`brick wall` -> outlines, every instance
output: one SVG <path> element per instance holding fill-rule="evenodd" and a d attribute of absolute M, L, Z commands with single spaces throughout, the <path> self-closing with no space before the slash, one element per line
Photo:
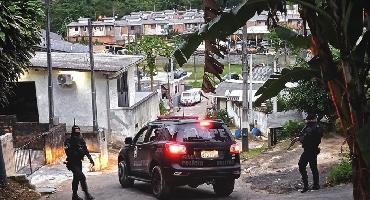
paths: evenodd
<path fill-rule="evenodd" d="M 4 156 L 5 166 L 7 174 L 7 176 L 15 175 L 16 171 L 15 170 L 15 164 L 14 151 L 12 134 L 11 133 L 7 133 L 7 134 L 0 136 L 0 142 L 2 146 L 3 156 Z"/>
<path fill-rule="evenodd" d="M 0 130 L 1 130 L 3 131 L 0 131 L 0 134 L 3 133 L 12 133 L 13 129 L 13 124 L 17 121 L 16 116 L 17 115 L 0 115 Z"/>
<path fill-rule="evenodd" d="M 45 148 L 46 164 L 53 164 L 57 162 L 65 155 L 64 148 L 64 143 L 66 136 L 66 124 L 59 124 L 59 125 L 52 128 L 45 136 Z"/>
<path fill-rule="evenodd" d="M 14 146 L 16 147 L 20 147 L 24 145 L 26 143 L 31 140 L 35 137 L 40 134 L 48 131 L 48 124 L 39 123 L 35 122 L 18 122 L 14 124 L 13 129 L 13 134 Z M 43 143 L 36 142 L 39 144 L 34 144 L 41 148 L 40 151 L 43 147 Z M 39 140 L 37 141 L 41 141 L 43 140 Z"/>

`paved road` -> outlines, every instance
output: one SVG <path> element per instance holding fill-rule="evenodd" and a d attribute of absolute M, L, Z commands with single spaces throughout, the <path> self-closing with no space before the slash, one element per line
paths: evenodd
<path fill-rule="evenodd" d="M 172 199 L 180 200 L 184 199 L 199 200 L 228 199 L 229 200 L 261 200 L 292 199 L 309 200 L 314 199 L 337 200 L 345 200 L 352 199 L 351 194 L 352 190 L 350 185 L 346 185 L 328 189 L 306 193 L 302 195 L 298 192 L 292 193 L 288 195 L 270 195 L 263 192 L 256 193 L 255 191 L 252 191 L 242 178 L 237 180 L 235 189 L 229 198 L 217 198 L 214 194 L 211 186 L 203 185 L 195 189 L 188 187 L 175 188 Z M 133 188 L 123 189 L 120 185 L 116 173 L 108 173 L 98 176 L 88 176 L 88 182 L 91 192 L 96 198 L 96 200 L 155 200 L 151 193 L 151 189 L 150 184 L 136 181 Z M 67 181 L 59 188 L 57 193 L 48 197 L 43 199 L 53 199 L 62 200 L 71 199 L 71 187 L 70 189 L 71 180 Z"/>
<path fill-rule="evenodd" d="M 183 116 L 181 115 L 188 116 L 197 116 L 201 119 L 203 119 L 205 116 L 207 112 L 207 106 L 211 106 L 211 99 L 210 94 L 204 94 L 210 99 L 207 99 L 204 97 L 203 96 L 201 102 L 193 106 L 181 106 L 181 109 L 177 112 L 176 112 L 172 115 Z"/>

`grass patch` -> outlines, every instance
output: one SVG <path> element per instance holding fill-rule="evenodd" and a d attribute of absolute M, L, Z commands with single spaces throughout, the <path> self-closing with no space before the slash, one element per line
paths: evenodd
<path fill-rule="evenodd" d="M 192 75 L 187 79 L 195 80 L 195 78 L 199 81 L 201 81 L 204 73 L 204 65 L 196 64 L 195 67 L 195 72 L 194 70 L 194 66 L 191 64 L 185 64 L 183 67 L 184 70 L 192 73 Z M 242 66 L 240 65 L 231 65 L 230 68 L 230 72 L 232 73 L 236 73 L 241 74 L 242 70 Z M 221 76 L 221 77 L 229 73 L 229 69 L 228 65 L 224 65 L 224 70 Z"/>
<path fill-rule="evenodd" d="M 190 72 L 193 74 L 187 79 L 190 80 L 195 80 L 196 77 L 197 82 L 202 82 L 204 71 L 204 65 L 198 64 L 195 65 L 195 71 L 194 69 L 194 65 L 192 64 L 186 64 L 182 67 L 185 71 Z M 240 65 L 232 65 L 234 64 L 230 65 L 230 72 L 232 73 L 236 73 L 241 74 L 242 72 L 242 66 Z M 224 66 L 224 70 L 221 76 L 222 77 L 228 73 L 229 73 L 229 68 L 227 64 Z M 157 64 L 157 70 L 161 72 L 165 71 L 164 70 L 163 65 Z M 215 80 L 218 81 L 216 77 L 215 76 Z"/>
<path fill-rule="evenodd" d="M 327 180 L 328 185 L 334 186 L 342 183 L 347 183 L 351 182 L 352 176 L 352 165 L 350 159 L 347 157 L 343 157 L 340 162 L 340 163 L 333 166 L 329 169 Z"/>
<path fill-rule="evenodd" d="M 202 82 L 198 81 L 195 81 L 191 82 L 192 89 L 193 88 L 201 88 L 202 86 Z"/>
<path fill-rule="evenodd" d="M 240 154 L 240 158 L 243 159 L 249 159 L 255 157 L 259 155 L 266 150 L 267 146 L 266 148 L 266 144 L 263 144 L 263 146 L 258 148 L 253 149 L 249 149 L 249 151 L 247 152 L 243 152 Z"/>

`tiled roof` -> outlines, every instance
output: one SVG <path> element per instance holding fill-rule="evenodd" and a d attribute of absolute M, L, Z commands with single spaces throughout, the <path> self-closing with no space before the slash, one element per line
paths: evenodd
<path fill-rule="evenodd" d="M 60 35 L 51 32 L 50 35 L 50 39 L 51 47 L 52 51 L 64 52 L 73 53 L 79 53 L 88 52 L 88 46 L 76 43 L 72 43 L 64 40 Z M 45 30 L 42 30 L 42 34 L 41 43 L 37 46 L 40 48 L 45 50 L 46 48 L 46 42 L 45 37 L 46 39 L 46 34 Z"/>
<path fill-rule="evenodd" d="M 101 54 L 94 54 L 95 71 L 110 72 L 117 72 L 121 70 L 129 67 L 141 61 L 144 58 L 141 56 L 123 55 Z M 56 69 L 69 70 L 90 71 L 89 59 L 89 55 L 86 53 L 66 53 L 52 52 L 52 67 Z M 46 52 L 36 52 L 35 56 L 31 60 L 31 68 L 47 68 L 47 56 Z"/>

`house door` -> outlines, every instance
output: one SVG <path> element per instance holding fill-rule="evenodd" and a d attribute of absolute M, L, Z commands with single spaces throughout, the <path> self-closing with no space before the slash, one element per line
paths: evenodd
<path fill-rule="evenodd" d="M 27 82 L 18 82 L 14 89 L 14 94 L 9 94 L 8 98 L 9 104 L 4 106 L 0 106 L 0 114 L 5 115 L 16 115 L 18 121 L 23 122 L 39 122 L 39 117 L 37 103 L 35 81 L 31 81 Z"/>

